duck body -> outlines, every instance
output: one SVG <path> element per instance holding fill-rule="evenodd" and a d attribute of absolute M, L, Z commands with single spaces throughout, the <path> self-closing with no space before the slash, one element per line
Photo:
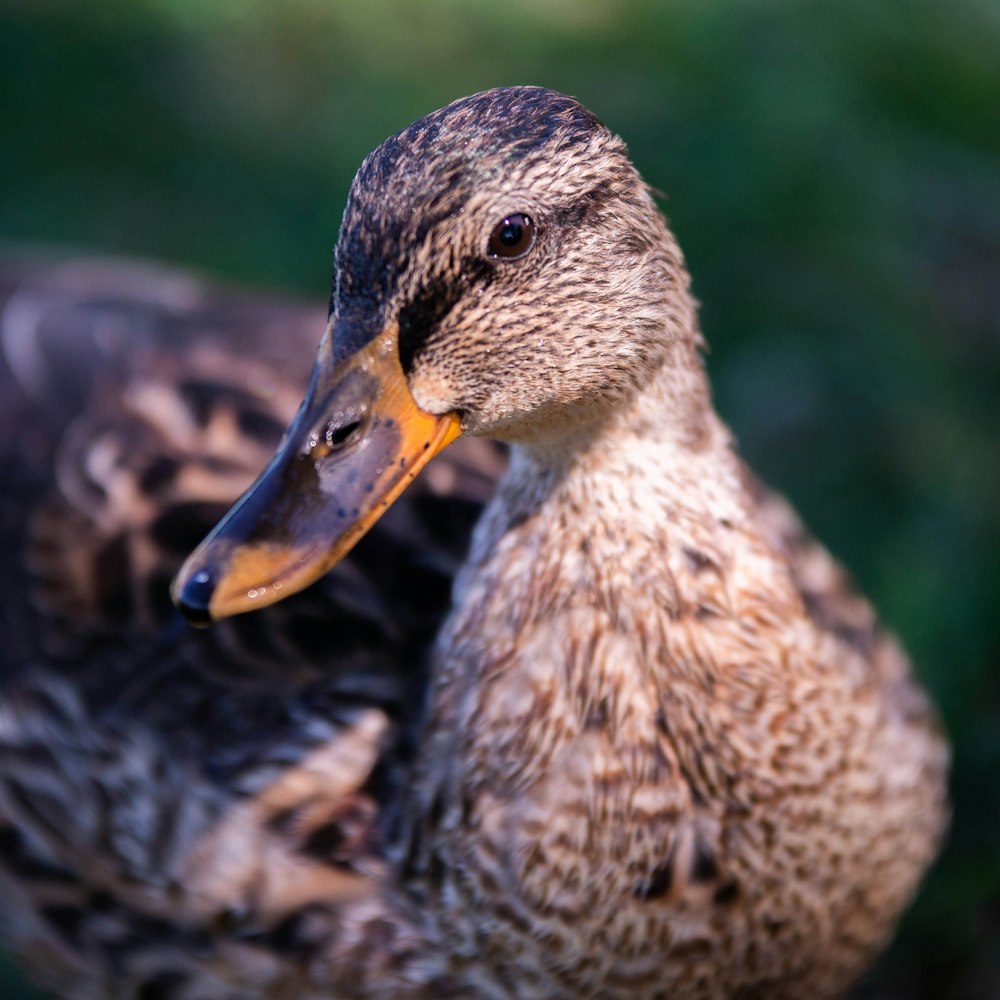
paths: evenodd
<path fill-rule="evenodd" d="M 480 526 L 459 586 L 469 596 L 445 629 L 431 747 L 427 812 L 442 815 L 424 871 L 438 873 L 439 931 L 478 973 L 483 996 L 704 998 L 840 996 L 881 948 L 941 834 L 943 751 L 927 704 L 894 640 L 878 630 L 868 607 L 844 589 L 843 575 L 783 502 L 753 483 L 719 421 L 712 420 L 694 454 L 630 416 L 556 474 L 550 456 L 518 454 Z"/>
<path fill-rule="evenodd" d="M 231 773 L 210 783 L 217 804 L 191 837 L 176 879 L 197 893 L 152 890 L 154 865 L 114 892 L 196 934 L 176 996 L 595 998 L 831 998 L 844 994 L 886 942 L 938 846 L 946 819 L 947 748 L 904 654 L 789 507 L 749 474 L 712 407 L 684 258 L 620 141 L 574 100 L 539 88 L 502 88 L 459 101 L 403 130 L 367 158 L 355 179 L 341 230 L 330 318 L 306 397 L 268 468 L 181 568 L 174 600 L 199 625 L 277 603 L 322 575 L 331 614 L 351 595 L 351 575 L 386 531 L 346 554 L 430 458 L 458 434 L 507 442 L 512 458 L 477 525 L 448 610 L 439 602 L 419 621 L 421 637 L 442 622 L 427 660 L 416 641 L 379 646 L 375 666 L 339 618 L 323 646 L 335 684 L 309 720 L 337 719 L 321 739 L 284 755 L 246 801 Z M 379 566 L 379 582 L 406 609 L 399 558 Z M 83 883 L 95 876 L 65 845 L 55 851 Z M 281 684 L 281 653 L 262 667 L 266 692 Z M 221 632 L 250 626 L 257 614 L 221 622 Z M 407 515 L 415 493 L 407 492 L 387 519 Z"/>

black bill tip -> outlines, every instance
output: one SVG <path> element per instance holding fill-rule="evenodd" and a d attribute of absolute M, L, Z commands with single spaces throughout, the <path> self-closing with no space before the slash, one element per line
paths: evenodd
<path fill-rule="evenodd" d="M 176 605 L 188 623 L 193 626 L 203 628 L 210 626 L 214 620 L 210 610 L 211 600 L 215 592 L 217 583 L 216 576 L 209 570 L 203 568 L 194 573 L 175 591 L 173 596 Z"/>

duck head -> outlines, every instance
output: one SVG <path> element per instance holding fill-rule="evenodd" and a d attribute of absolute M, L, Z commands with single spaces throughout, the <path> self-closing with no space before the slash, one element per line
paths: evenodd
<path fill-rule="evenodd" d="M 410 125 L 367 156 L 353 182 L 339 237 L 329 320 L 306 397 L 271 465 L 183 566 L 174 585 L 173 598 L 191 621 L 201 623 L 262 606 L 301 590 L 342 558 L 432 456 L 463 432 L 549 448 L 600 423 L 665 365 L 684 371 L 699 347 L 685 268 L 678 249 L 621 141 L 575 100 L 540 87 L 494 89 L 456 102 Z"/>

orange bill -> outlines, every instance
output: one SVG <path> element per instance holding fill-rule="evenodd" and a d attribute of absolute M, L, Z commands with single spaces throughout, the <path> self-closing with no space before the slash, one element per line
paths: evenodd
<path fill-rule="evenodd" d="M 200 625 L 270 604 L 306 587 L 344 557 L 432 457 L 461 433 L 458 414 L 432 415 L 417 407 L 399 362 L 397 331 L 391 328 L 344 361 L 332 364 L 329 332 L 324 340 L 308 394 L 274 459 L 254 484 L 182 566 L 172 588 L 173 599 L 191 623 Z"/>

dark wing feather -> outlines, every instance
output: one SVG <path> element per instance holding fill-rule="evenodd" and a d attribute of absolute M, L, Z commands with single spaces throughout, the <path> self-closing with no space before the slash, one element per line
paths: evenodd
<path fill-rule="evenodd" d="M 343 564 L 306 593 L 203 633 L 187 629 L 169 603 L 166 587 L 181 561 L 264 465 L 304 390 L 325 317 L 315 309 L 215 290 L 182 273 L 115 261 L 45 260 L 0 257 L 0 477 L 0 555 L 8 578 L 0 623 L 0 876 L 9 939 L 58 989 L 119 995 L 184 996 L 237 941 L 274 942 L 313 905 L 331 906 L 369 891 L 369 876 L 382 866 L 422 700 L 427 650 L 449 603 L 451 577 L 463 553 L 469 529 L 503 462 L 497 450 L 481 442 L 459 443 L 434 464 Z"/>

